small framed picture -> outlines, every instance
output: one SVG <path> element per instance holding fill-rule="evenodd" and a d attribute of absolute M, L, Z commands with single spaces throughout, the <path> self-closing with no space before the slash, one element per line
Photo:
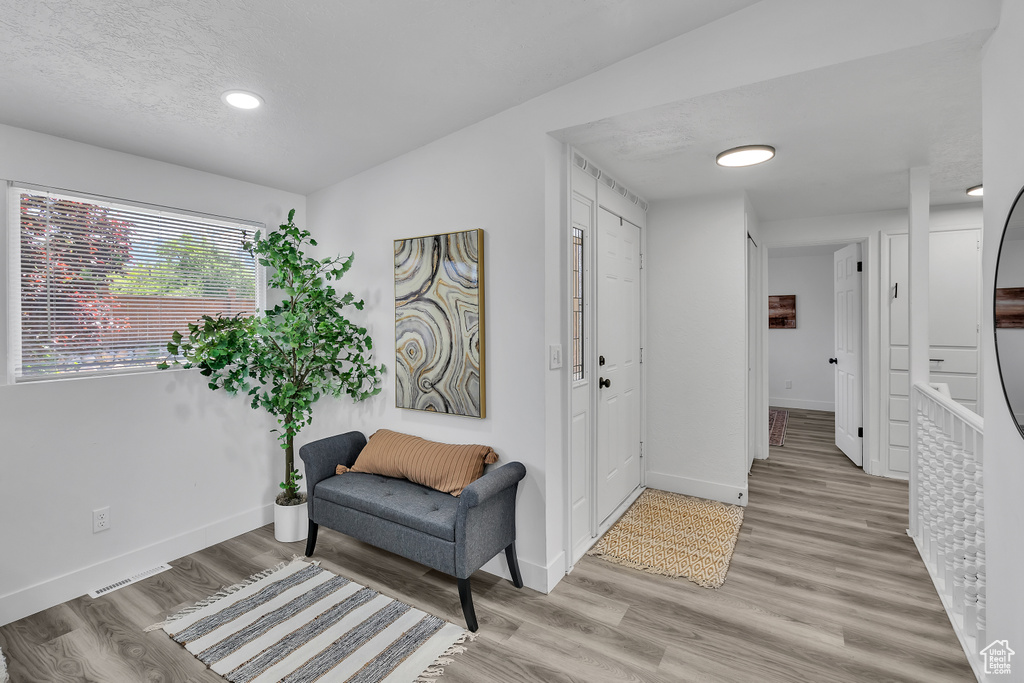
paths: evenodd
<path fill-rule="evenodd" d="M 769 329 L 794 329 L 797 327 L 796 322 L 796 295 L 778 295 L 774 296 L 769 296 Z"/>

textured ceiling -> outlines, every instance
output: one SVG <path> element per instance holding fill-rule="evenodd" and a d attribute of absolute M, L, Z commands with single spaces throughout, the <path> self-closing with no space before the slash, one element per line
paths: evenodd
<path fill-rule="evenodd" d="M 981 51 L 987 32 L 802 73 L 567 129 L 556 134 L 630 189 L 651 201 L 746 190 L 761 220 L 770 220 L 906 208 L 908 167 L 930 165 L 932 205 L 980 201 L 966 196 L 965 189 L 981 182 Z M 719 151 L 745 144 L 770 144 L 777 148 L 777 157 L 761 166 L 736 169 L 719 168 L 713 160 Z"/>
<path fill-rule="evenodd" d="M 0 122 L 302 193 L 319 189 L 643 50 L 752 4 L 753 0 L 306 0 L 297 3 L 278 0 L 166 0 L 144 3 L 133 0 L 0 0 Z M 219 99 L 223 90 L 250 89 L 265 97 L 266 107 L 249 113 L 228 109 Z"/>

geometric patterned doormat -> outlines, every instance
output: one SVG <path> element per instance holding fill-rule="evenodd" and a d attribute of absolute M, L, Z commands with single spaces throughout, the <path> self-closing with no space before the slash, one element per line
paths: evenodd
<path fill-rule="evenodd" d="M 472 637 L 464 629 L 321 568 L 318 564 L 298 559 L 258 574 L 203 601 L 146 630 L 162 629 L 212 670 L 234 683 L 270 683 L 284 681 L 291 683 L 383 683 L 408 683 L 412 681 L 435 681 L 454 655 L 465 650 L 464 642 Z"/>
<path fill-rule="evenodd" d="M 769 408 L 769 446 L 774 446 L 779 447 L 783 446 L 785 437 L 788 420 L 788 410 Z"/>
<path fill-rule="evenodd" d="M 716 588 L 723 586 L 744 515 L 743 507 L 647 488 L 627 511 L 594 546 L 588 553 L 612 562 L 651 573 L 675 577 L 684 577 L 703 587 Z"/>

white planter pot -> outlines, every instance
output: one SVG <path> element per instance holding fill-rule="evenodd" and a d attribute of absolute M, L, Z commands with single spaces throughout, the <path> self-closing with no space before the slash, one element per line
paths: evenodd
<path fill-rule="evenodd" d="M 280 542 L 296 542 L 306 539 L 308 531 L 308 520 L 307 505 L 305 502 L 299 505 L 287 506 L 275 504 L 275 539 Z"/>

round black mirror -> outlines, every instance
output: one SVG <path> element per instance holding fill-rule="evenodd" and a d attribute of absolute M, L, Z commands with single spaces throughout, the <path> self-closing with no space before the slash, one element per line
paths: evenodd
<path fill-rule="evenodd" d="M 1010 410 L 1020 431 L 1024 436 L 1024 199 L 1024 188 L 1015 200 L 1007 219 L 1000 247 L 996 269 L 994 305 L 995 336 L 997 360 L 1004 391 Z"/>

